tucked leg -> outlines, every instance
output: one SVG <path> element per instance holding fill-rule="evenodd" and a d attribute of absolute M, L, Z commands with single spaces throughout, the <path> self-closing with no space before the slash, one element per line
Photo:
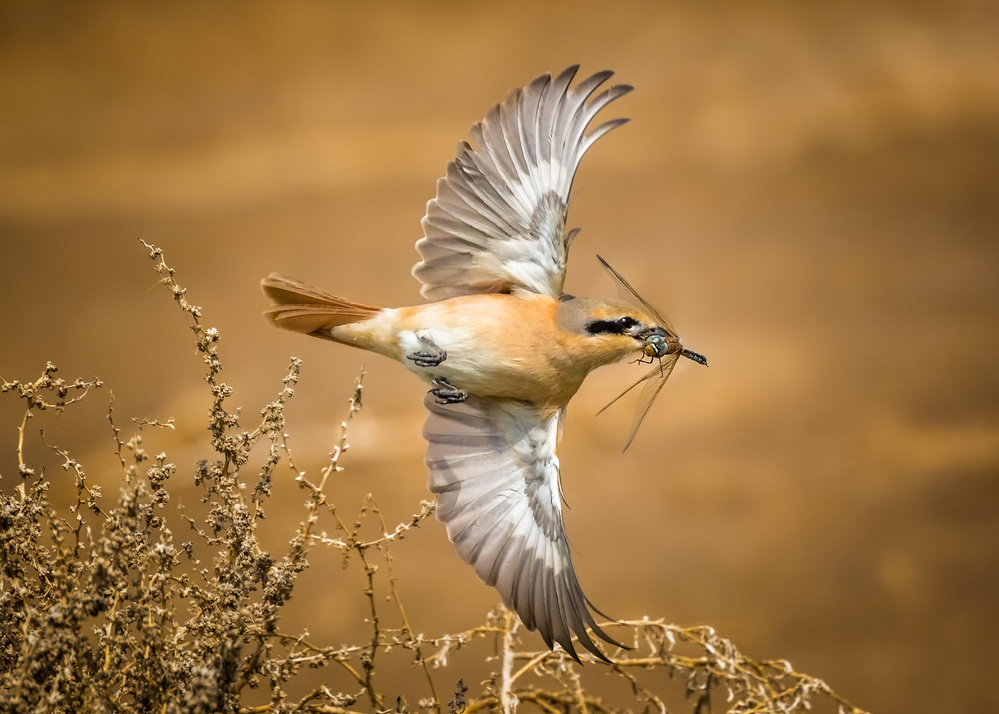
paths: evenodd
<path fill-rule="evenodd" d="M 451 384 L 444 378 L 437 377 L 432 380 L 434 387 L 430 391 L 435 397 L 439 404 L 451 404 L 464 402 L 468 397 L 468 392 L 458 388 Z"/>
<path fill-rule="evenodd" d="M 446 351 L 440 347 L 429 338 L 423 335 L 418 336 L 421 346 L 420 350 L 406 355 L 407 359 L 413 361 L 417 366 L 424 367 L 434 367 L 439 365 L 446 359 L 447 355 Z"/>

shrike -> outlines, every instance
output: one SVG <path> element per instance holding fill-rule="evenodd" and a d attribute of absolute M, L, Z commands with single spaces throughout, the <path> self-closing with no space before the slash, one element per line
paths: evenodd
<path fill-rule="evenodd" d="M 261 282 L 264 292 L 275 303 L 265 314 L 276 326 L 376 352 L 400 362 L 432 387 L 423 401 L 429 413 L 423 432 L 428 444 L 429 489 L 437 496 L 437 514 L 459 554 L 520 618 L 529 631 L 537 629 L 550 649 L 556 641 L 575 659 L 572 637 L 598 658 L 606 659 L 588 635 L 586 627 L 608 643 L 619 645 L 596 624 L 573 567 L 561 513 L 557 443 L 567 404 L 590 371 L 634 353 L 654 368 L 633 386 L 646 383 L 628 444 L 680 355 L 706 365 L 705 357 L 684 348 L 673 327 L 601 259 L 613 276 L 639 303 L 576 297 L 563 293 L 568 248 L 577 231 L 565 229 L 573 177 L 583 155 L 597 139 L 628 120 L 614 119 L 586 132 L 599 110 L 633 89 L 623 84 L 595 93 L 613 72 L 603 71 L 570 86 L 579 67 L 570 67 L 553 79 L 546 73 L 513 93 L 470 130 L 474 146 L 460 142 L 422 222 L 424 237 L 415 244 L 422 258 L 413 269 L 428 304 L 398 308 L 380 308 L 349 301 L 273 273 Z"/>

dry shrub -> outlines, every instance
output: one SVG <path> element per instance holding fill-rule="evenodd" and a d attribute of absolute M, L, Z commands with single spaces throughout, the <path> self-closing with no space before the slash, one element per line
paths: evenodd
<path fill-rule="evenodd" d="M 205 378 L 213 398 L 207 425 L 214 457 L 183 469 L 200 489 L 203 505 L 198 518 L 171 503 L 170 487 L 181 471 L 163 452 L 152 456 L 144 449 L 142 431 L 174 425 L 139 419 L 137 433 L 123 442 L 110 401 L 108 415 L 122 471 L 120 494 L 112 503 L 89 481 L 81 464 L 59 446 L 51 446 L 74 481 L 75 499 L 62 513 L 50 504 L 49 490 L 66 485 L 29 466 L 23 455 L 28 422 L 49 411 L 60 412 L 103 386 L 99 380 L 65 382 L 51 363 L 34 382 L 2 380 L 2 393 L 25 401 L 16 447 L 19 473 L 4 484 L 9 493 L 0 494 L 0 706 L 4 711 L 135 712 L 318 712 L 431 710 L 469 713 L 480 710 L 510 711 L 529 703 L 546 712 L 668 711 L 667 696 L 642 681 L 647 670 L 667 672 L 685 710 L 771 713 L 801 710 L 819 704 L 845 712 L 859 712 L 820 680 L 797 672 L 786 661 L 754 661 L 708 627 L 681 627 L 652 619 L 605 624 L 634 649 L 611 652 L 609 667 L 584 654 L 585 669 L 560 651 L 525 651 L 517 637 L 518 617 L 501 607 L 489 613 L 483 626 L 455 634 L 427 637 L 412 629 L 392 575 L 391 544 L 433 513 L 433 504 L 422 501 L 411 519 L 390 528 L 370 495 L 355 519 L 342 519 L 328 490 L 347 446 L 348 424 L 360 409 L 362 385 L 359 377 L 329 461 L 315 479 L 296 468 L 283 430 L 285 409 L 298 378 L 300 362 L 293 358 L 277 399 L 260 410 L 260 421 L 248 432 L 229 402 L 233 390 L 219 379 L 218 331 L 203 326 L 201 309 L 189 303 L 158 248 L 145 244 L 165 285 L 187 317 L 206 368 Z M 335 548 L 365 573 L 371 639 L 358 644 L 334 646 L 311 642 L 307 633 L 284 633 L 278 623 L 313 548 Z M 282 556 L 263 550 L 257 534 L 277 466 L 283 459 L 309 497 Z M 493 672 L 473 696 L 450 660 L 457 651 L 483 638 L 494 645 L 485 657 Z M 377 663 L 400 654 L 421 670 L 426 683 L 407 700 L 379 678 Z M 303 668 L 340 668 L 352 683 L 348 692 L 321 686 L 299 697 L 288 693 Z M 586 681 L 609 674 L 623 679 L 631 696 L 624 704 L 608 703 L 588 692 Z M 362 537 L 362 524 L 376 518 L 377 537 Z M 267 447 L 262 463 L 252 464 L 251 453 L 259 443 Z M 336 536 L 315 531 L 322 520 Z"/>

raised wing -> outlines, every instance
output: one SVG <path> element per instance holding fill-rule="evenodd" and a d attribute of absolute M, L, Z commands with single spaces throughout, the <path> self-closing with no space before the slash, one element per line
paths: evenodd
<path fill-rule="evenodd" d="M 595 91 L 614 73 L 604 70 L 570 86 L 579 66 L 569 67 L 553 80 L 547 73 L 511 93 L 504 103 L 496 106 L 469 131 L 476 150 L 467 142 L 459 143 L 455 157 L 437 184 L 437 196 L 429 202 L 423 223 L 424 237 L 415 244 L 423 259 L 413 269 L 414 276 L 423 283 L 421 294 L 434 301 L 474 293 L 505 292 L 520 288 L 554 297 L 561 296 L 569 244 L 575 232 L 565 231 L 567 208 L 573 179 L 582 156 L 596 140 L 628 119 L 613 119 L 586 133 L 587 127 L 601 109 L 633 88 L 626 85 L 615 85 L 593 97 Z"/>
<path fill-rule="evenodd" d="M 507 606 L 517 612 L 526 628 L 539 631 L 549 648 L 557 641 L 572 657 L 578 659 L 570 638 L 574 633 L 581 645 L 601 659 L 607 660 L 587 634 L 587 627 L 607 642 L 620 647 L 595 622 L 573 568 L 561 513 L 558 460 L 555 453 L 559 415 L 543 420 L 532 407 L 470 396 L 464 403 L 442 405 L 429 393 L 424 401 L 429 413 L 423 433 L 429 444 L 426 462 L 430 470 L 429 489 L 437 495 L 437 517 L 446 524 L 448 536 L 464 559 L 485 583 L 496 588 Z"/>

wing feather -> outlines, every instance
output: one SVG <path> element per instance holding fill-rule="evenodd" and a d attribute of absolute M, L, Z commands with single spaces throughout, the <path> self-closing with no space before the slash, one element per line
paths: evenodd
<path fill-rule="evenodd" d="M 556 576 L 552 577 L 553 567 L 552 544 L 549 538 L 543 538 L 540 543 L 540 552 L 534 554 L 533 600 L 535 621 L 538 630 L 549 649 L 553 648 L 555 629 L 548 594 L 549 584 L 554 585 Z M 577 659 L 571 640 L 566 639 L 559 643 L 572 656 Z M 560 629 L 566 629 L 561 623 Z"/>
<path fill-rule="evenodd" d="M 549 585 L 551 591 L 549 595 L 550 606 L 556 615 L 552 619 L 555 626 L 554 638 L 560 642 L 562 637 L 569 639 L 573 630 L 584 633 L 580 638 L 580 642 L 585 636 L 585 630 L 571 605 L 566 588 L 565 577 L 555 577 Z M 563 564 L 556 560 L 555 566 L 558 571 Z M 570 647 L 566 649 L 574 657 L 576 657 L 574 650 Z M 557 553 L 554 554 L 557 560 Z"/>
<path fill-rule="evenodd" d="M 566 229 L 567 209 L 575 173 L 583 155 L 596 140 L 626 120 L 610 120 L 585 133 L 596 115 L 607 105 L 632 89 L 626 85 L 615 85 L 595 96 L 596 90 L 613 75 L 610 71 L 599 72 L 571 86 L 579 67 L 574 65 L 553 78 L 547 74 L 510 93 L 504 102 L 496 105 L 468 132 L 476 148 L 467 142 L 460 142 L 443 178 L 438 181 L 436 197 L 429 202 L 423 222 L 424 237 L 416 243 L 421 256 L 412 273 L 424 284 L 421 291 L 426 298 L 437 300 L 468 294 L 522 289 L 558 298 L 563 286 L 570 233 Z"/>
<path fill-rule="evenodd" d="M 487 584 L 498 588 L 503 587 L 501 583 L 509 583 L 517 569 L 517 558 L 512 556 L 523 550 L 524 536 L 530 532 L 529 515 L 529 510 L 521 506 L 511 516 L 508 522 L 509 527 L 504 534 L 488 573 L 483 579 Z"/>
<path fill-rule="evenodd" d="M 532 527 L 521 551 L 516 558 L 510 559 L 515 565 L 517 577 L 511 588 L 511 601 L 509 606 L 516 611 L 527 629 L 536 630 L 536 621 L 534 615 L 534 603 L 531 590 L 533 585 L 536 581 L 535 567 L 537 560 L 534 555 L 541 547 L 539 543 L 544 537 L 540 528 Z"/>
<path fill-rule="evenodd" d="M 429 413 L 423 432 L 428 444 L 429 489 L 439 498 L 437 512 L 460 556 L 475 569 L 481 580 L 497 589 L 506 605 L 516 611 L 527 629 L 539 631 L 549 648 L 556 641 L 575 659 L 572 637 L 598 657 L 604 658 L 587 633 L 587 626 L 609 643 L 620 646 L 597 627 L 574 570 L 561 516 L 558 463 L 555 450 L 560 416 L 542 418 L 532 406 L 471 397 L 461 404 L 440 405 L 430 393 L 424 401 Z"/>

